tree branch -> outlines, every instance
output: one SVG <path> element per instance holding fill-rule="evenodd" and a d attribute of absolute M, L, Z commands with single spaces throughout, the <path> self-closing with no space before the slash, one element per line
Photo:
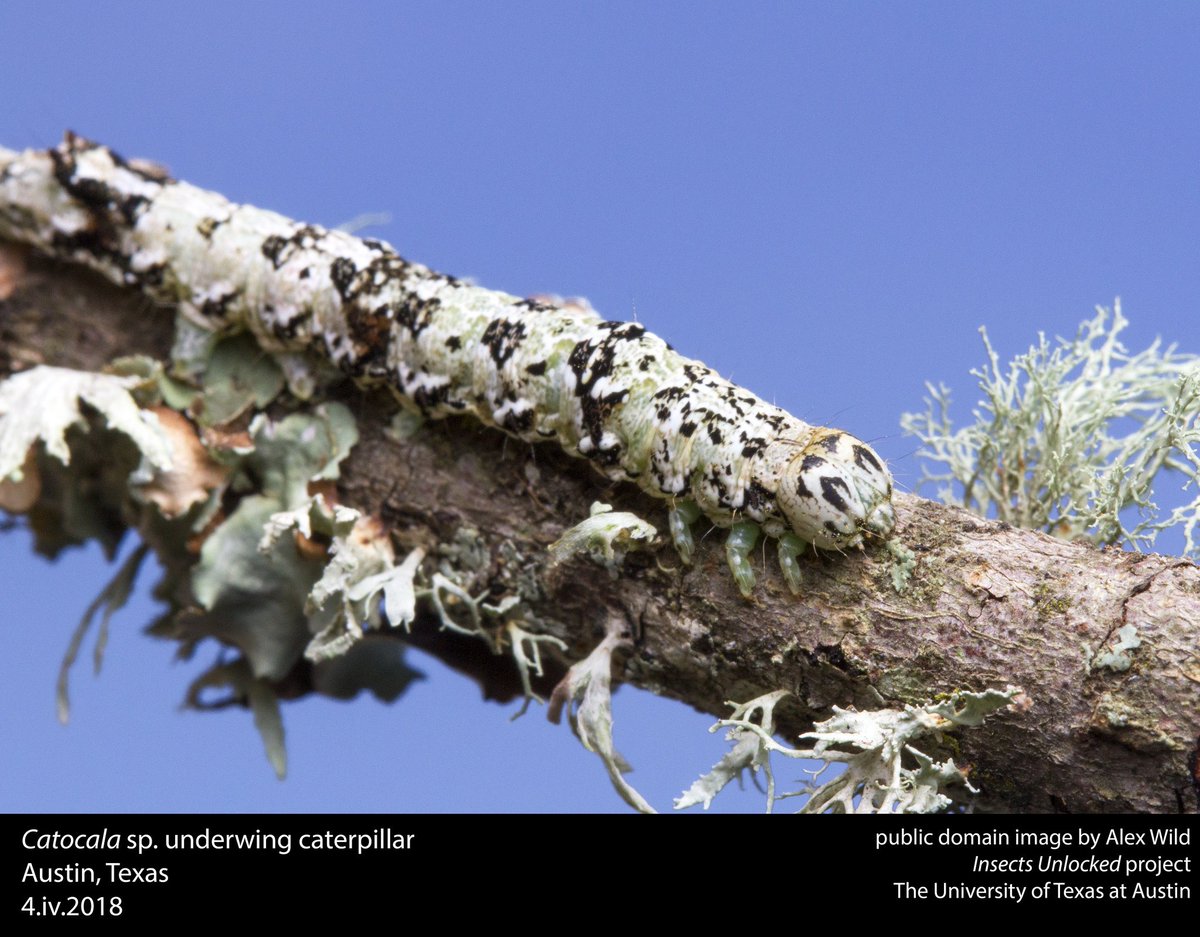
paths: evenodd
<path fill-rule="evenodd" d="M 743 598 L 729 575 L 717 537 L 702 538 L 690 568 L 668 547 L 627 557 L 616 579 L 585 559 L 554 567 L 546 548 L 601 499 L 665 527 L 663 502 L 598 477 L 590 466 L 549 445 L 529 446 L 463 417 L 428 423 L 401 442 L 386 430 L 396 410 L 393 396 L 345 382 L 328 392 L 353 410 L 360 437 L 338 480 L 338 500 L 380 518 L 407 548 L 422 546 L 432 555 L 466 531 L 475 531 L 487 558 L 476 587 L 499 596 L 519 588 L 540 624 L 567 645 L 535 689 L 544 694 L 619 621 L 636 640 L 619 678 L 724 718 L 728 700 L 744 701 L 782 687 L 793 693 L 775 714 L 781 735 L 793 739 L 836 705 L 868 709 L 920 703 L 953 690 L 1018 685 L 1021 705 L 948 743 L 958 764 L 968 763 L 984 809 L 1024 811 L 1197 811 L 1197 746 L 1200 739 L 1200 569 L 1180 558 L 1102 551 L 1013 528 L 910 496 L 896 495 L 896 541 L 914 553 L 908 585 L 896 591 L 896 560 L 884 549 L 801 557 L 801 597 L 792 595 L 773 563 L 757 562 L 759 583 L 750 601 Z M 0 203 L 0 237 L 33 245 L 29 254 L 7 245 L 0 271 L 0 377 L 42 363 L 95 371 L 120 355 L 170 356 L 172 316 L 133 288 L 112 286 L 81 267 L 80 245 L 48 237 L 26 210 Z M 482 642 L 441 631 L 427 615 L 406 636 L 392 629 L 379 634 L 423 647 L 476 678 L 498 700 L 520 694 L 512 660 L 493 655 Z M 277 685 L 283 697 L 321 690 L 319 670 L 303 658 Z M 143 528 L 169 568 L 194 562 L 194 556 Z M 1117 646 L 1129 633 L 1140 639 L 1124 666 Z"/>

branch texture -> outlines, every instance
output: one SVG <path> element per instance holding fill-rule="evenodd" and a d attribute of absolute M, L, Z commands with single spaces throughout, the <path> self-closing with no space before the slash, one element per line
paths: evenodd
<path fill-rule="evenodd" d="M 388 430 L 397 409 L 393 396 L 351 384 L 312 379 L 310 393 L 348 404 L 357 419 L 358 441 L 337 479 L 338 501 L 378 518 L 408 548 L 436 552 L 469 530 L 484 557 L 475 589 L 498 595 L 520 591 L 544 631 L 567 646 L 538 687 L 543 692 L 620 623 L 634 640 L 619 677 L 724 718 L 729 700 L 749 700 L 780 688 L 793 692 L 775 713 L 779 733 L 793 739 L 836 706 L 871 709 L 925 701 L 959 689 L 1022 687 L 1020 705 L 949 742 L 957 764 L 968 764 L 984 809 L 1041 811 L 1196 811 L 1196 755 L 1200 726 L 1200 574 L 1192 563 L 1175 558 L 1095 549 L 1016 529 L 913 497 L 895 495 L 895 539 L 907 558 L 874 546 L 862 552 L 800 556 L 791 582 L 752 553 L 759 581 L 747 600 L 727 573 L 725 552 L 713 538 L 700 538 L 690 567 L 668 546 L 626 557 L 616 577 L 583 558 L 556 567 L 547 548 L 602 500 L 663 526 L 664 502 L 605 478 L 555 447 L 520 444 L 465 417 L 427 423 L 401 439 Z M 94 371 L 132 353 L 167 361 L 172 349 L 172 320 L 153 261 L 131 271 L 124 227 L 138 218 L 138 204 L 103 191 L 66 190 L 53 155 L 22 156 L 20 187 L 10 185 L 18 157 L 0 149 L 0 237 L 32 247 L 29 255 L 7 246 L 0 278 L 0 375 L 43 363 Z M 419 619 L 405 639 L 474 674 L 494 697 L 510 698 L 521 683 L 510 658 L 494 656 L 486 646 Z M 284 696 L 322 689 L 318 669 L 302 658 L 290 672 L 273 678 Z M 208 293 L 216 320 L 229 296 L 252 296 L 256 285 L 217 279 Z M 313 366 L 298 363 L 288 380 L 296 392 Z M 279 350 L 281 336 L 260 334 L 264 346 Z M 178 549 L 167 565 L 195 562 Z M 46 219 L 74 217 L 71 231 Z M 142 531 L 162 555 L 171 548 Z M 181 299 L 196 311 L 196 294 Z"/>

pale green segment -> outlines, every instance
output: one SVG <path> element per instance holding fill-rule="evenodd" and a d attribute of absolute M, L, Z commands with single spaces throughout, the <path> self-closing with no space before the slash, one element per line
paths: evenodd
<path fill-rule="evenodd" d="M 801 576 L 797 558 L 808 546 L 803 540 L 791 533 L 786 533 L 778 539 L 778 559 L 785 581 L 793 594 L 799 594 L 801 590 Z"/>
<path fill-rule="evenodd" d="M 755 577 L 750 560 L 751 555 L 760 533 L 758 525 L 751 522 L 739 522 L 732 527 L 725 543 L 729 567 L 743 596 L 749 597 L 752 593 L 755 582 Z"/>
<path fill-rule="evenodd" d="M 691 531 L 691 526 L 701 515 L 699 508 L 694 502 L 686 501 L 680 501 L 672 506 L 669 512 L 669 526 L 674 546 L 685 564 L 690 564 L 695 550 L 695 541 Z"/>

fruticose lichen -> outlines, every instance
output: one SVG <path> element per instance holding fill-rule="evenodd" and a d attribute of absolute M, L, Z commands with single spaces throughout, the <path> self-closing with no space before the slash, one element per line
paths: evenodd
<path fill-rule="evenodd" d="M 936 484 L 939 499 L 1021 527 L 1037 529 L 1068 539 L 1086 539 L 1098 545 L 1126 543 L 1136 548 L 1147 548 L 1164 529 L 1181 528 L 1189 557 L 1200 556 L 1200 358 L 1155 344 L 1131 355 L 1117 338 L 1127 324 L 1118 300 L 1110 311 L 1101 307 L 1072 340 L 1058 339 L 1054 346 L 1044 337 L 1004 370 L 983 329 L 989 364 L 974 372 L 984 396 L 973 413 L 974 423 L 956 430 L 951 422 L 949 389 L 930 385 L 926 412 L 905 414 L 902 427 L 923 442 L 922 456 L 944 466 L 944 471 L 924 471 L 921 484 Z M 1178 472 L 1192 498 L 1163 516 L 1151 498 L 1167 471 Z"/>
<path fill-rule="evenodd" d="M 727 739 L 735 748 L 674 802 L 677 810 L 701 803 L 706 809 L 719 791 L 748 767 L 753 772 L 761 768 L 767 776 L 767 812 L 771 812 L 777 797 L 769 759 L 772 752 L 794 759 L 817 759 L 827 763 L 802 789 L 779 797 L 808 796 L 800 813 L 928 813 L 943 810 L 953 802 L 942 790 L 956 784 L 973 793 L 965 772 L 950 759 L 938 763 L 911 744 L 925 736 L 940 742 L 942 733 L 958 728 L 979 726 L 988 715 L 1010 704 L 1021 691 L 1010 686 L 1006 691 L 957 692 L 944 699 L 919 706 L 863 712 L 834 708 L 834 715 L 800 737 L 816 742 L 811 748 L 793 749 L 774 740 L 774 707 L 789 692 L 776 691 L 743 704 L 734 704 L 733 716 L 716 724 L 711 731 L 728 727 Z M 845 763 L 845 770 L 819 786 L 815 779 L 832 763 Z"/>

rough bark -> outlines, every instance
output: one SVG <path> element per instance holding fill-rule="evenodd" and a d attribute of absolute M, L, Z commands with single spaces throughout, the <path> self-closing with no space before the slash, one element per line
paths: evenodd
<path fill-rule="evenodd" d="M 727 715 L 726 699 L 744 700 L 778 687 L 794 691 L 793 704 L 781 713 L 783 734 L 793 737 L 835 705 L 869 708 L 921 701 L 951 689 L 1021 686 L 1025 704 L 957 738 L 956 760 L 968 763 L 986 809 L 1033 811 L 1195 811 L 1200 645 L 1200 569 L 1178 558 L 1096 549 L 1001 525 L 915 497 L 898 495 L 899 539 L 918 555 L 908 591 L 896 593 L 887 558 L 873 551 L 804 562 L 805 595 L 793 598 L 775 571 L 766 570 L 751 603 L 739 596 L 715 537 L 702 541 L 695 565 L 683 568 L 669 546 L 652 556 L 632 554 L 617 580 L 585 561 L 550 570 L 545 549 L 598 497 L 660 521 L 661 503 L 598 477 L 588 466 L 547 446 L 530 447 L 467 420 L 431 423 L 402 445 L 382 431 L 394 409 L 388 396 L 343 388 L 360 419 L 361 436 L 339 488 L 345 503 L 379 514 L 411 543 L 434 546 L 466 522 L 480 531 L 493 556 L 497 582 L 517 563 L 540 576 L 546 594 L 535 610 L 571 648 L 540 688 L 547 691 L 569 662 L 585 655 L 614 616 L 639 635 L 621 678 L 718 716 Z M 119 354 L 167 355 L 171 330 L 169 313 L 76 268 L 28 255 L 27 269 L 0 305 L 0 375 L 41 363 L 95 370 Z M 476 677 L 492 697 L 507 700 L 520 691 L 513 665 L 475 641 L 447 634 L 424 621 L 408 639 Z M 1134 625 L 1142 642 L 1128 671 L 1086 668 L 1083 647 L 1102 652 L 1122 625 Z M 303 666 L 289 678 L 292 695 L 312 689 Z"/>
<path fill-rule="evenodd" d="M 1100 550 L 1009 527 L 911 496 L 896 495 L 898 540 L 917 555 L 912 579 L 901 593 L 893 586 L 891 558 L 880 549 L 803 560 L 803 595 L 794 597 L 772 564 L 764 562 L 752 601 L 743 599 L 729 575 L 718 537 L 702 541 L 694 565 L 684 568 L 668 544 L 654 554 L 632 554 L 616 579 L 584 560 L 552 569 L 545 549 L 599 498 L 664 526 L 662 502 L 600 478 L 588 465 L 549 446 L 529 446 L 465 419 L 431 422 L 402 444 L 383 432 L 395 408 L 391 397 L 346 383 L 337 392 L 357 413 L 361 435 L 338 486 L 342 502 L 381 517 L 408 544 L 435 548 L 466 524 L 478 530 L 492 558 L 491 577 L 498 591 L 520 571 L 542 585 L 532 609 L 570 649 L 544 679 L 543 692 L 594 646 L 611 620 L 625 622 L 636 641 L 619 678 L 723 718 L 727 700 L 745 700 L 781 687 L 795 694 L 779 712 L 782 735 L 793 739 L 835 705 L 872 708 L 922 702 L 947 691 L 1016 685 L 1024 691 L 1019 705 L 949 742 L 957 763 L 970 765 L 982 809 L 1017 811 L 1198 811 L 1197 746 L 1200 741 L 1200 568 L 1179 558 Z M 172 312 L 79 268 L 6 245 L 8 285 L 0 273 L 0 377 L 39 363 L 95 370 L 119 355 L 142 353 L 165 359 L 170 342 Z M 491 697 L 507 700 L 520 691 L 511 660 L 491 655 L 481 642 L 447 634 L 425 620 L 404 638 L 476 677 Z M 1123 673 L 1086 663 L 1114 645 L 1119 627 L 1133 625 L 1141 642 Z M 279 687 L 284 696 L 314 689 L 304 663 Z"/>

